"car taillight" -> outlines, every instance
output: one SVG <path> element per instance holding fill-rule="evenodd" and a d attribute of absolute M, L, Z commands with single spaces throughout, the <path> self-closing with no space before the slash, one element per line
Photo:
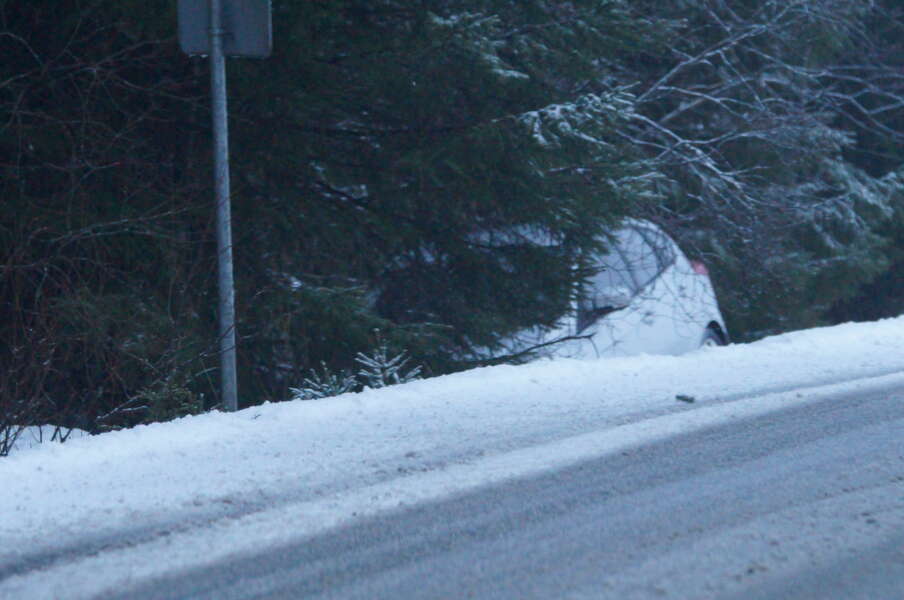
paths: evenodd
<path fill-rule="evenodd" d="M 709 274 L 708 270 L 705 264 L 701 262 L 696 260 L 692 260 L 691 264 L 693 271 L 695 274 L 708 276 Z"/>

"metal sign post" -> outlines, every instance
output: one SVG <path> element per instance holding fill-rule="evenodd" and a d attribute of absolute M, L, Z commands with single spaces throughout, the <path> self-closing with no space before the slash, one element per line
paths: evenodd
<path fill-rule="evenodd" d="M 227 104 L 225 61 L 223 42 L 225 35 L 222 16 L 222 0 L 210 0 L 210 59 L 214 145 L 216 212 L 217 220 L 219 312 L 219 330 L 221 369 L 221 392 L 223 408 L 227 411 L 234 411 L 238 408 L 236 362 L 234 288 L 232 250 Z"/>
<path fill-rule="evenodd" d="M 218 253 L 219 339 L 221 366 L 221 387 L 222 405 L 225 411 L 234 411 L 238 408 L 235 313 L 231 221 L 227 100 L 225 61 L 225 54 L 262 57 L 269 55 L 272 43 L 269 0 L 179 0 L 179 38 L 182 49 L 189 54 L 210 54 L 214 151 L 214 167 Z"/>

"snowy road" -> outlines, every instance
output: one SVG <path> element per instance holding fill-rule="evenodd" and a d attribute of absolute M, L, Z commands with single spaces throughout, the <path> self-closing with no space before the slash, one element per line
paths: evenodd
<path fill-rule="evenodd" d="M 904 434 L 904 389 L 826 396 L 806 405 L 710 428 L 530 478 L 492 486 L 459 497 L 371 519 L 303 541 L 123 591 L 117 598 L 492 598 L 846 598 L 904 598 Z"/>
<path fill-rule="evenodd" d="M 887 391 L 904 389 L 904 322 L 903 318 L 811 330 L 676 357 L 647 356 L 599 361 L 541 361 L 527 365 L 491 367 L 318 401 L 260 405 L 232 414 L 214 413 L 21 450 L 0 461 L 0 598 L 57 599 L 101 598 L 126 590 L 177 590 L 194 581 L 203 589 L 206 571 L 279 547 L 286 560 L 270 556 L 248 562 L 262 570 L 240 574 L 243 582 L 269 585 L 268 569 L 298 578 L 345 596 L 389 593 L 413 576 L 423 594 L 450 592 L 454 583 L 473 585 L 477 594 L 514 592 L 522 579 L 534 589 L 598 598 L 597 586 L 626 597 L 658 580 L 674 586 L 721 585 L 749 569 L 766 595 L 782 573 L 799 573 L 799 580 L 829 581 L 820 568 L 836 573 L 833 559 L 866 573 L 871 566 L 898 559 L 882 549 L 896 547 L 889 528 L 903 532 L 901 466 L 902 398 Z M 181 573 L 192 576 L 154 589 L 143 586 Z M 843 553 L 854 547 L 876 560 L 863 562 Z M 788 532 L 774 547 L 766 534 Z M 411 510 L 403 521 L 390 517 L 406 506 Z M 508 562 L 517 551 L 525 554 L 517 565 Z"/>

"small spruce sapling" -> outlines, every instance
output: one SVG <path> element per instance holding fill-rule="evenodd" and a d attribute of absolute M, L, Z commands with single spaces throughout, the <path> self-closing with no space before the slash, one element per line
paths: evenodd
<path fill-rule="evenodd" d="M 358 376 L 365 388 L 375 389 L 392 385 L 413 381 L 421 378 L 422 366 L 411 367 L 407 371 L 403 370 L 409 362 L 410 358 L 405 350 L 391 357 L 387 342 L 377 333 L 377 345 L 370 355 L 360 352 L 356 355 L 355 360 L 361 367 Z"/>
<path fill-rule="evenodd" d="M 313 369 L 310 376 L 303 379 L 300 388 L 290 388 L 292 395 L 292 400 L 310 400 L 339 395 L 348 392 L 354 391 L 358 386 L 355 376 L 345 370 L 335 373 L 330 370 L 325 363 L 321 361 L 321 372 Z"/>
<path fill-rule="evenodd" d="M 346 371 L 334 372 L 322 361 L 320 371 L 312 369 L 309 376 L 304 378 L 300 387 L 290 389 L 292 400 L 308 400 L 324 398 L 350 392 L 366 389 L 375 389 L 412 381 L 422 378 L 422 366 L 407 367 L 410 359 L 405 350 L 391 356 L 388 344 L 377 329 L 376 334 L 377 345 L 370 353 L 358 352 L 355 357 L 355 362 L 361 367 L 356 375 Z"/>

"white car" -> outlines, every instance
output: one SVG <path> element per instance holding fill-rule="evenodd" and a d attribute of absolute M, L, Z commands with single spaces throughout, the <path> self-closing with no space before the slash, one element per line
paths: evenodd
<path fill-rule="evenodd" d="M 532 348 L 541 356 L 582 358 L 624 356 L 642 354 L 680 354 L 707 346 L 725 345 L 728 341 L 727 332 L 706 267 L 701 263 L 689 260 L 672 239 L 653 223 L 631 218 L 609 237 L 608 250 L 594 261 L 599 270 L 579 296 L 570 313 L 553 330 L 536 328 L 518 334 L 505 343 L 505 353 L 516 354 Z"/>

